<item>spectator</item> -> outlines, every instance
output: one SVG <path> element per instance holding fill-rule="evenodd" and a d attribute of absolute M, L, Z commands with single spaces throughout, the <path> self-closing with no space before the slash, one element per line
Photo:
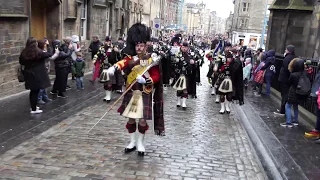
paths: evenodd
<path fill-rule="evenodd" d="M 260 97 L 262 92 L 262 86 L 264 82 L 264 80 L 265 70 L 261 70 L 261 68 L 265 66 L 265 59 L 267 58 L 263 58 L 266 56 L 262 56 L 262 57 L 261 61 L 256 69 L 255 68 L 254 75 L 254 79 L 255 87 L 258 88 L 254 94 L 256 94 L 254 95 Z"/>
<path fill-rule="evenodd" d="M 27 41 L 26 46 L 21 53 L 20 57 L 19 58 L 19 63 L 24 66 L 24 71 L 23 73 L 25 81 L 25 87 L 26 89 L 30 89 L 30 93 L 29 98 L 31 106 L 31 114 L 38 114 L 44 112 L 38 108 L 37 105 L 38 95 L 40 91 L 40 89 L 44 89 L 50 86 L 51 85 L 45 64 L 45 60 L 51 56 L 51 54 L 47 52 L 43 52 L 42 50 L 38 48 L 38 44 L 36 39 L 32 37 L 30 37 Z"/>
<path fill-rule="evenodd" d="M 66 39 L 63 39 L 65 46 L 63 46 L 63 50 L 66 54 L 68 52 L 69 48 L 68 49 L 69 45 L 72 45 L 72 53 L 75 49 L 73 47 L 72 38 L 68 36 L 66 37 L 64 38 Z M 69 63 L 69 65 L 67 69 L 68 74 L 67 74 L 67 78 L 68 80 L 68 75 L 70 73 L 72 74 L 72 69 L 73 61 L 72 56 L 68 56 L 70 57 L 67 57 L 67 59 Z M 71 88 L 67 83 L 66 88 L 66 90 L 70 90 Z M 72 80 L 74 80 L 76 79 L 72 76 Z"/>
<path fill-rule="evenodd" d="M 48 102 L 53 101 L 48 97 L 47 93 L 47 90 L 45 89 L 40 89 L 40 91 L 38 95 L 38 104 L 44 104 Z M 55 54 L 49 58 L 48 57 L 45 61 L 45 65 L 48 75 L 50 72 L 50 60 L 54 60 L 58 57 L 59 51 L 56 47 L 55 52 Z M 43 52 L 47 52 L 47 46 L 48 40 L 46 39 L 44 40 L 39 40 L 38 42 L 38 46 Z"/>
<path fill-rule="evenodd" d="M 266 83 L 266 95 L 269 96 L 270 96 L 270 91 L 272 78 L 275 73 L 275 68 L 274 64 L 275 58 L 275 51 L 273 50 L 269 50 L 266 54 L 266 58 L 264 62 L 265 63 L 261 70 L 265 70 L 264 79 Z"/>
<path fill-rule="evenodd" d="M 63 94 L 66 90 L 67 83 L 69 70 L 70 64 L 69 59 L 71 59 L 71 55 L 73 51 L 73 49 L 72 44 L 64 44 L 60 45 L 61 42 L 59 40 L 55 40 L 51 43 L 53 43 L 53 47 L 59 47 L 59 54 L 57 58 L 54 62 L 55 64 L 55 68 L 56 78 L 54 82 L 53 88 L 50 94 L 58 94 L 57 97 L 64 98 L 66 98 L 67 97 Z"/>
<path fill-rule="evenodd" d="M 80 89 L 84 89 L 83 79 L 84 75 L 85 67 L 85 63 L 82 57 L 82 53 L 81 52 L 77 52 L 77 56 L 76 60 L 73 65 L 73 74 L 75 75 L 76 79 L 77 90 L 80 91 Z"/>
<path fill-rule="evenodd" d="M 91 59 L 93 59 L 96 54 L 97 54 L 100 47 L 104 45 L 99 39 L 100 38 L 96 35 L 92 37 L 92 41 L 89 47 L 89 52 L 91 52 Z M 99 62 L 95 62 L 94 64 L 93 71 L 93 75 L 91 80 L 89 81 L 93 83 L 95 82 L 95 81 L 98 77 L 99 73 L 98 72 L 94 72 L 98 69 L 100 69 L 100 64 Z"/>
<path fill-rule="evenodd" d="M 245 62 L 245 66 L 243 68 L 243 77 L 245 89 L 247 89 L 248 85 L 248 80 L 250 79 L 251 69 L 252 69 L 251 58 L 247 58 Z"/>
<path fill-rule="evenodd" d="M 289 85 L 289 89 L 287 102 L 285 106 L 285 110 L 286 122 L 284 123 L 279 124 L 284 127 L 290 127 L 297 126 L 298 124 L 298 107 L 299 101 L 304 98 L 303 97 L 297 94 L 296 91 L 299 81 L 300 77 L 302 73 L 305 73 L 304 66 L 304 60 L 302 59 L 296 58 L 292 60 L 288 66 L 289 70 L 291 73 L 287 82 L 287 85 Z M 294 119 L 292 122 L 291 111 L 291 107 L 293 107 L 294 111 Z"/>
<path fill-rule="evenodd" d="M 320 89 L 320 65 L 319 63 L 317 70 L 318 73 L 317 73 L 315 78 L 313 82 L 312 88 L 311 95 L 312 98 L 317 99 L 317 103 L 315 108 L 317 112 L 317 119 L 315 128 L 309 132 L 307 132 L 305 133 L 305 137 L 312 138 L 320 138 L 320 95 L 319 97 Z"/>
<path fill-rule="evenodd" d="M 282 67 L 281 68 L 278 80 L 280 85 L 281 99 L 281 105 L 280 109 L 277 109 L 277 111 L 273 113 L 281 116 L 285 116 L 285 108 L 288 97 L 289 87 L 288 82 L 290 75 L 290 71 L 289 73 L 288 67 L 291 61 L 296 57 L 295 54 L 295 49 L 293 45 L 288 45 L 285 51 L 285 55 L 284 53 L 285 58 L 284 58 Z"/>

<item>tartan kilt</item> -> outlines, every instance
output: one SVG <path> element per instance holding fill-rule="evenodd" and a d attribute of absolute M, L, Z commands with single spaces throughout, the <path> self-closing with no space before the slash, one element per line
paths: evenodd
<path fill-rule="evenodd" d="M 215 85 L 218 79 L 219 73 L 220 72 L 214 72 L 211 77 L 212 86 L 216 86 Z"/>
<path fill-rule="evenodd" d="M 143 119 L 146 120 L 152 120 L 152 101 L 152 93 L 148 94 L 144 93 L 142 93 L 143 105 Z M 125 110 L 125 109 L 129 103 L 133 95 L 133 91 L 129 91 L 124 97 L 121 105 L 118 110 L 121 116 Z"/>
<path fill-rule="evenodd" d="M 110 82 L 108 82 L 114 85 L 120 86 L 124 85 L 124 79 L 120 70 L 116 70 L 113 76 L 110 76 Z"/>

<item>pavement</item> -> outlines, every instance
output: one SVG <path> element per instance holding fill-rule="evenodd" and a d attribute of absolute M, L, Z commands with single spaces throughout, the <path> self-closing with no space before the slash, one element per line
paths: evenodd
<path fill-rule="evenodd" d="M 76 82 L 71 80 L 67 83 L 74 89 L 67 91 L 66 95 L 69 97 L 65 99 L 58 98 L 49 94 L 49 97 L 53 99 L 53 101 L 45 105 L 40 105 L 41 109 L 45 112 L 40 115 L 31 115 L 30 112 L 29 93 L 21 93 L 16 96 L 14 96 L 0 100 L 0 153 L 1 154 L 24 141 L 37 135 L 62 121 L 67 117 L 84 108 L 90 106 L 90 103 L 95 104 L 89 100 L 100 94 L 102 88 L 99 82 L 93 85 L 89 82 L 90 75 L 85 77 L 84 83 L 85 89 L 79 92 L 76 92 Z M 48 88 L 48 93 L 52 89 Z"/>
<path fill-rule="evenodd" d="M 1 104 L 0 116 L 2 128 L 1 135 L 2 155 L 0 155 L 0 179 L 59 179 L 63 180 L 116 179 L 179 179 L 188 180 L 199 179 L 262 180 L 267 178 L 262 166 L 247 134 L 235 112 L 223 115 L 219 114 L 220 105 L 214 103 L 214 97 L 210 95 L 211 90 L 206 80 L 207 69 L 206 64 L 202 70 L 202 86 L 198 86 L 198 99 L 189 99 L 187 103 L 188 109 L 184 111 L 176 107 L 175 91 L 169 87 L 164 93 L 166 136 L 162 137 L 155 136 L 151 127 L 145 137 L 146 153 L 145 157 L 139 157 L 136 152 L 129 154 L 123 154 L 124 148 L 130 140 L 125 126 L 127 119 L 119 116 L 116 110 L 112 110 L 90 133 L 87 132 L 100 118 L 110 106 L 102 101 L 104 93 L 99 86 L 85 85 L 85 90 L 82 95 L 72 90 L 68 91 L 69 99 L 58 99 L 49 104 L 44 106 L 45 114 L 30 117 L 27 96 L 9 100 Z M 152 122 L 148 123 L 152 128 Z"/>
<path fill-rule="evenodd" d="M 258 138 L 253 143 L 255 148 L 262 149 L 265 153 L 261 155 L 261 150 L 258 154 L 264 168 L 268 175 L 273 172 L 272 168 L 274 168 L 278 170 L 283 179 L 299 179 L 320 180 L 320 145 L 314 143 L 314 140 L 305 138 L 304 136 L 304 132 L 310 131 L 309 124 L 310 123 L 299 117 L 299 127 L 289 128 L 281 127 L 280 123 L 285 122 L 285 117 L 280 117 L 272 113 L 278 108 L 278 103 L 274 101 L 269 97 L 264 96 L 256 98 L 251 90 L 247 90 L 246 94 L 245 105 L 240 107 L 236 107 L 237 111 L 242 113 L 244 116 L 241 121 L 247 121 L 250 125 L 245 125 L 247 131 L 251 139 Z M 273 167 L 272 167 L 268 161 L 268 157 L 272 161 Z M 256 136 L 252 138 L 252 133 Z M 256 144 L 260 146 L 259 148 Z"/>

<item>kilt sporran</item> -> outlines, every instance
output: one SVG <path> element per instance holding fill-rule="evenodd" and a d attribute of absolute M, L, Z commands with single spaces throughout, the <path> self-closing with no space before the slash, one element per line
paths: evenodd
<path fill-rule="evenodd" d="M 138 90 L 134 90 L 136 91 L 133 91 L 133 94 L 130 101 L 129 102 L 124 111 L 122 114 L 125 117 L 135 119 L 142 119 L 143 117 L 143 105 L 142 92 Z"/>
<path fill-rule="evenodd" d="M 233 87 L 231 79 L 230 79 L 227 75 L 220 85 L 218 90 L 220 91 L 218 92 L 224 93 L 228 93 L 233 91 Z"/>
<path fill-rule="evenodd" d="M 187 88 L 187 81 L 185 75 L 180 75 L 180 76 L 174 85 L 173 88 L 177 90 L 177 91 L 181 91 Z"/>

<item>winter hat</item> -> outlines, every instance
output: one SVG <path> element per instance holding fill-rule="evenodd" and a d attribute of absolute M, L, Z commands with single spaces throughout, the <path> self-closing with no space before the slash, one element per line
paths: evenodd
<path fill-rule="evenodd" d="M 290 52 L 290 53 L 294 53 L 295 49 L 296 48 L 292 45 L 288 45 L 286 48 L 286 50 Z"/>
<path fill-rule="evenodd" d="M 108 36 L 106 36 L 105 39 L 105 41 L 111 41 L 110 37 Z"/>
<path fill-rule="evenodd" d="M 74 34 L 71 38 L 73 43 L 75 43 L 79 42 L 79 36 L 75 35 Z"/>

